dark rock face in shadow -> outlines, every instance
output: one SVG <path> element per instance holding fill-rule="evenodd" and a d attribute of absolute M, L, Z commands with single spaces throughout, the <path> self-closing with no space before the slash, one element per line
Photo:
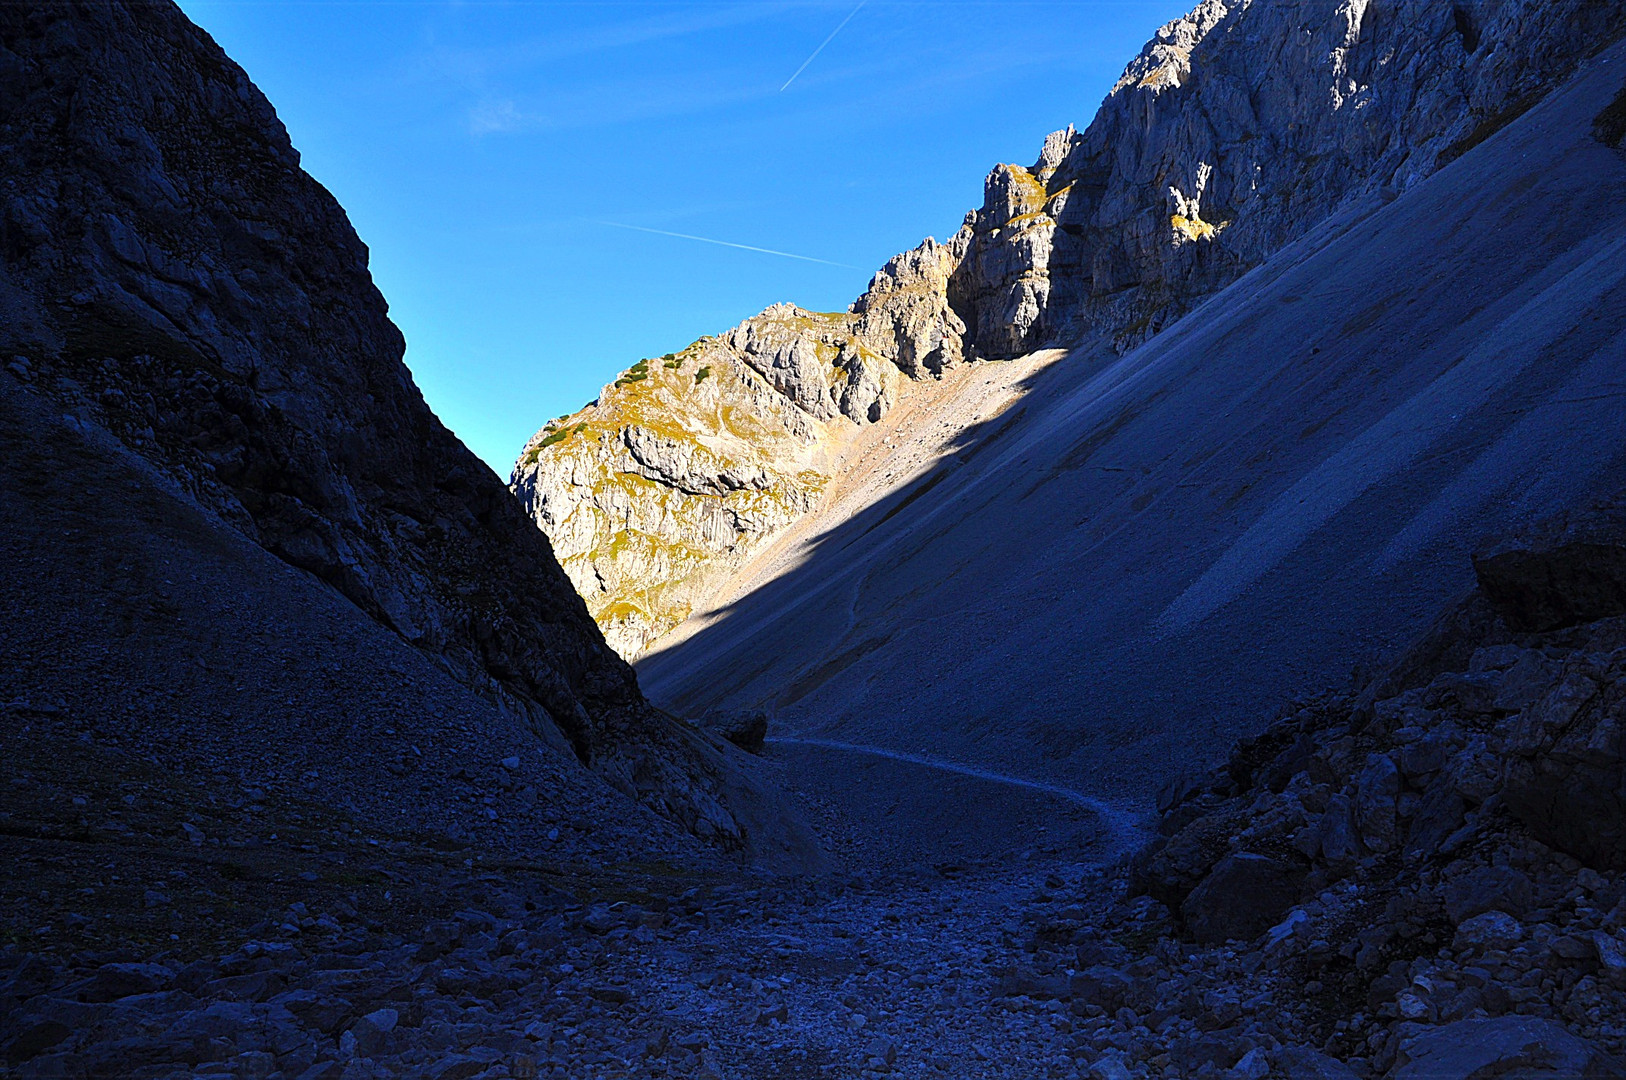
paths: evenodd
<path fill-rule="evenodd" d="M 227 526 L 323 581 L 489 700 L 526 717 L 539 737 L 571 751 L 621 790 L 727 846 L 750 846 L 722 797 L 743 784 L 719 746 L 646 704 L 630 668 L 608 648 L 542 538 L 500 482 L 430 412 L 402 361 L 405 344 L 368 272 L 368 254 L 333 197 L 306 174 L 270 104 L 213 42 L 169 3 L 129 2 L 86 7 L 11 5 L 0 12 L 0 173 L 5 181 L 0 286 L 0 354 L 39 392 L 88 405 L 94 421 L 167 474 Z"/>
<path fill-rule="evenodd" d="M 1546 523 L 1540 529 L 1487 546 L 1474 556 L 1474 566 L 1481 590 L 1509 626 L 1520 631 L 1546 631 L 1626 613 L 1626 502 L 1603 503 Z"/>

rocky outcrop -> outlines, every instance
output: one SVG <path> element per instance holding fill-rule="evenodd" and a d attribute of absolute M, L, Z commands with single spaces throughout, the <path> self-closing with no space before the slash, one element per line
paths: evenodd
<path fill-rule="evenodd" d="M 1621 1066 L 1574 1033 L 1597 1034 L 1597 996 L 1616 993 L 1626 972 L 1619 873 L 1626 868 L 1626 739 L 1626 620 L 1619 616 L 1533 633 L 1502 617 L 1464 618 L 1459 614 L 1443 623 L 1373 683 L 1386 688 L 1377 696 L 1339 696 L 1306 704 L 1256 739 L 1246 741 L 1205 781 L 1172 785 L 1161 800 L 1160 836 L 1134 859 L 1134 889 L 1182 922 L 1185 935 L 1203 944 L 1235 938 L 1244 971 L 1259 963 L 1319 980 L 1347 1000 L 1363 999 L 1368 1009 L 1346 1026 L 1350 1048 L 1396 1076 L 1620 1075 Z M 1569 555 L 1560 545 L 1547 553 L 1561 567 Z M 1446 634 L 1459 638 L 1455 650 L 1440 647 Z M 1564 528 L 1544 527 L 1534 535 L 1564 535 Z"/>
<path fill-rule="evenodd" d="M 920 252 L 942 253 L 952 265 L 943 280 L 952 318 L 942 320 L 947 356 L 1007 357 L 1104 331 L 1124 346 L 1141 341 L 1358 197 L 1391 197 L 1453 161 L 1527 110 L 1580 63 L 1620 36 L 1626 9 L 1618 0 L 1526 0 L 1450 5 L 1421 0 L 1379 5 L 1368 0 L 1320 0 L 1292 5 L 1204 0 L 1189 14 L 1164 26 L 1126 69 L 1087 128 L 1050 134 L 1033 166 L 998 165 L 986 179 L 984 202 L 945 245 L 927 244 Z M 861 310 L 893 289 L 884 270 L 854 307 Z"/>
<path fill-rule="evenodd" d="M 1619 2 L 1526 0 L 1450 5 L 1421 0 L 1382 5 L 1363 0 L 1326 0 L 1292 5 L 1204 0 L 1188 16 L 1164 26 L 1122 75 L 1089 128 L 1052 135 L 1032 170 L 1003 166 L 990 175 L 983 208 L 969 219 L 968 254 L 950 288 L 978 355 L 1004 356 L 1099 328 L 1126 344 L 1140 341 L 1358 196 L 1396 193 L 1444 166 L 1523 112 L 1585 58 L 1619 36 L 1625 10 Z"/>
<path fill-rule="evenodd" d="M 948 326 L 953 317 L 939 293 L 945 260 L 932 244 L 888 264 L 889 291 L 862 312 L 815 313 L 786 304 L 775 305 L 724 334 L 702 339 L 675 353 L 640 361 L 624 372 L 585 409 L 547 424 L 527 443 L 510 484 L 543 532 L 611 644 L 629 658 L 684 619 L 711 584 L 744 563 L 762 544 L 815 506 L 831 476 L 840 443 L 856 426 L 878 421 L 895 400 L 903 369 L 930 372 L 959 361 Z"/>
<path fill-rule="evenodd" d="M 17 379 L 149 462 L 230 528 L 326 583 L 477 691 L 529 720 L 537 736 L 568 749 L 616 786 L 692 829 L 736 847 L 750 843 L 736 811 L 770 822 L 763 795 L 735 774 L 721 748 L 646 704 L 626 664 L 607 647 L 550 550 L 502 484 L 431 414 L 402 362 L 403 341 L 368 273 L 367 253 L 332 196 L 306 174 L 270 104 L 211 40 L 168 2 L 131 1 L 86 7 L 13 5 L 0 12 L 0 251 L 0 349 Z"/>
<path fill-rule="evenodd" d="M 1033 166 L 1000 164 L 987 177 L 983 203 L 944 244 L 929 240 L 889 261 L 847 312 L 815 317 L 782 304 L 691 350 L 700 364 L 747 373 L 710 391 L 741 414 L 754 408 L 774 434 L 749 453 L 779 497 L 744 518 L 705 502 L 671 514 L 669 506 L 692 498 L 678 481 L 657 477 L 634 493 L 619 476 L 652 475 L 647 465 L 628 462 L 619 432 L 650 424 L 650 407 L 662 409 L 694 442 L 732 438 L 707 401 L 653 400 L 623 416 L 629 397 L 609 393 L 573 423 L 602 435 L 595 455 L 562 444 L 557 424 L 530 440 L 512 483 L 555 546 L 613 643 L 629 657 L 677 623 L 713 585 L 818 499 L 828 467 L 805 464 L 839 439 L 843 425 L 877 421 L 896 397 L 896 375 L 925 380 L 970 359 L 1011 357 L 1098 336 L 1123 349 L 1143 341 L 1283 247 L 1364 200 L 1387 200 L 1458 158 L 1517 117 L 1626 26 L 1626 0 L 1522 0 L 1450 5 L 1427 0 L 1320 0 L 1291 4 L 1204 0 L 1190 14 L 1163 27 L 1126 69 L 1087 128 L 1050 134 Z M 626 386 L 661 374 L 647 362 L 622 377 Z M 1615 129 L 1600 118 L 1600 139 Z"/>
<path fill-rule="evenodd" d="M 628 657 L 685 617 L 707 574 L 736 564 L 759 542 L 810 509 L 829 475 L 821 454 L 829 422 L 839 415 L 844 400 L 857 407 L 852 386 L 868 369 L 849 344 L 843 320 L 782 305 L 720 337 L 703 339 L 680 352 L 637 363 L 584 410 L 545 426 L 529 443 L 513 473 L 513 489 L 543 532 L 611 644 Z"/>

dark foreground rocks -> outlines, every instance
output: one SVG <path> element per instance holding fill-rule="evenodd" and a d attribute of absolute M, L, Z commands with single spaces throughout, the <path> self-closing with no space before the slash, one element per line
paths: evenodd
<path fill-rule="evenodd" d="M 1239 994 L 1265 970 L 1296 980 L 1302 1006 L 1336 1018 L 1321 1049 L 1363 1075 L 1421 1076 L 1619 1076 L 1626 1034 L 1620 1011 L 1626 996 L 1626 725 L 1626 617 L 1580 618 L 1608 608 L 1596 553 L 1617 542 L 1602 534 L 1580 555 L 1570 535 L 1548 529 L 1502 551 L 1517 551 L 1517 590 L 1507 563 L 1480 563 L 1483 591 L 1470 598 L 1364 694 L 1311 701 L 1235 751 L 1224 768 L 1165 794 L 1158 837 L 1133 861 L 1134 890 L 1185 938 L 1206 943 L 1226 938 Z"/>
<path fill-rule="evenodd" d="M 0 1052 L 16 1076 L 484 1077 L 488 1078 L 900 1076 L 1080 1080 L 1458 1080 L 1626 1077 L 1626 879 L 1611 841 L 1620 820 L 1603 794 L 1622 777 L 1618 724 L 1626 694 L 1626 617 L 1538 633 L 1516 632 L 1480 597 L 1443 624 L 1460 640 L 1444 648 L 1436 634 L 1381 678 L 1408 686 L 1310 701 L 1237 750 L 1222 767 L 1167 792 L 1154 838 L 1131 859 L 1104 867 L 1061 845 L 1014 848 L 1005 861 L 885 876 L 742 880 L 728 867 L 581 859 L 574 844 L 534 863 L 370 833 L 363 822 L 279 818 L 278 843 L 216 849 L 271 809 L 216 815 L 199 841 L 184 826 L 150 837 L 139 807 L 130 807 L 131 840 L 72 831 L 72 808 L 54 822 L 12 819 L 8 850 L 33 876 L 6 893 L 6 933 L 17 943 L 0 964 Z M 1554 761 L 1588 770 L 1570 785 L 1535 782 Z M 127 905 L 98 915 L 84 889 Z"/>

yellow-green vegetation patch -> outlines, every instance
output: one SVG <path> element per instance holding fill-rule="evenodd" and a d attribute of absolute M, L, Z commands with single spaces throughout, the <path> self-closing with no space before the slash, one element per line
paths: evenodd
<path fill-rule="evenodd" d="M 645 380 L 649 377 L 648 360 L 644 359 L 639 361 L 619 377 L 614 384 L 617 387 L 621 387 Z"/>
<path fill-rule="evenodd" d="M 708 364 L 698 369 L 694 376 L 694 380 L 697 385 L 705 380 L 711 373 L 711 368 Z"/>
<path fill-rule="evenodd" d="M 587 428 L 587 423 L 581 423 L 574 427 L 566 426 L 559 429 L 548 435 L 533 447 L 533 454 L 539 454 L 540 450 L 560 442 L 571 435 L 580 433 Z M 533 455 L 531 461 L 536 460 Z"/>
<path fill-rule="evenodd" d="M 1218 233 L 1219 227 L 1211 223 L 1204 221 L 1199 218 L 1190 218 L 1180 215 L 1172 215 L 1171 220 L 1171 225 L 1175 232 L 1183 236 L 1188 240 L 1211 239 Z"/>
<path fill-rule="evenodd" d="M 632 602 L 622 599 L 618 599 L 603 607 L 598 614 L 598 622 L 619 622 L 649 617 L 647 612 Z"/>

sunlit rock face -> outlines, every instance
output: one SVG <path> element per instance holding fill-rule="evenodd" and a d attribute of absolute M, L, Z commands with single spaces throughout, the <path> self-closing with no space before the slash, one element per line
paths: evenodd
<path fill-rule="evenodd" d="M 1098 328 L 1134 345 L 1322 220 L 1354 195 L 1402 190 L 1444 166 L 1520 114 L 1582 60 L 1618 35 L 1623 5 L 1572 0 L 1448 4 L 1430 0 L 1377 4 L 1367 0 L 1320 0 L 1292 4 L 1208 1 L 1160 30 L 1123 74 L 1086 130 L 1053 133 L 1031 170 L 1001 165 L 990 174 L 985 201 L 955 242 L 966 254 L 951 280 L 950 295 L 980 356 L 1006 357 Z"/>
<path fill-rule="evenodd" d="M 928 381 L 967 361 L 1010 358 L 1103 334 L 1121 351 L 1140 343 L 1358 198 L 1395 197 L 1501 129 L 1621 31 L 1626 5 L 1618 0 L 1515 0 L 1451 5 L 1433 0 L 1315 0 L 1291 4 L 1209 0 L 1161 29 L 1126 69 L 1087 128 L 1051 133 L 1032 167 L 1001 163 L 987 176 L 984 201 L 943 244 L 931 239 L 889 261 L 847 312 L 821 315 L 778 304 L 729 332 L 628 371 L 591 406 L 538 432 L 525 449 L 511 481 L 617 650 L 632 657 L 681 620 L 734 569 L 814 505 L 840 470 L 840 446 L 853 429 L 879 421 L 899 396 L 899 377 Z"/>

